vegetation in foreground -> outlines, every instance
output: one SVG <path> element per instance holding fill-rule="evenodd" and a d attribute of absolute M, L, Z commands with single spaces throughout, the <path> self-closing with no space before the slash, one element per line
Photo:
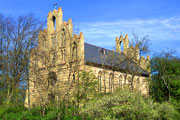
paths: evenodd
<path fill-rule="evenodd" d="M 180 115 L 170 103 L 166 102 L 158 103 L 149 98 L 141 96 L 138 92 L 133 92 L 128 89 L 120 89 L 115 92 L 114 93 L 101 95 L 99 94 L 94 98 L 90 100 L 86 103 L 82 101 L 79 103 L 84 105 L 80 107 L 79 107 L 73 103 L 69 102 L 63 103 L 58 107 L 52 104 L 49 104 L 46 108 L 45 114 L 43 117 L 41 107 L 36 107 L 29 110 L 20 105 L 5 106 L 1 106 L 0 109 L 0 118 L 3 120 L 42 120 L 40 119 L 47 120 L 55 120 L 59 118 L 59 119 L 68 120 L 77 120 L 86 119 L 93 120 L 91 119 L 104 120 L 120 120 L 118 119 L 127 120 L 172 120 L 179 119 Z"/>

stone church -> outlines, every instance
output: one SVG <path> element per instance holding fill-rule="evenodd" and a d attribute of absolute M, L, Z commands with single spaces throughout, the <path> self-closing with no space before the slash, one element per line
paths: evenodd
<path fill-rule="evenodd" d="M 129 46 L 129 42 L 128 35 L 116 37 L 115 42 L 116 46 L 116 50 L 110 50 L 103 48 L 84 42 L 84 37 L 82 32 L 78 35 L 73 33 L 73 26 L 71 18 L 67 22 L 63 21 L 63 13 L 61 7 L 57 10 L 55 9 L 49 12 L 47 18 L 47 29 L 45 29 L 39 33 L 38 45 L 31 50 L 30 58 L 29 73 L 29 90 L 26 91 L 26 95 L 25 106 L 28 106 L 29 102 L 31 106 L 35 105 L 47 100 L 51 93 L 58 93 L 53 96 L 56 99 L 65 96 L 67 91 L 69 92 L 71 87 L 76 86 L 78 79 L 78 74 L 82 71 L 92 71 L 95 76 L 96 76 L 98 85 L 96 90 L 99 92 L 112 92 L 119 88 L 129 87 L 131 89 L 140 91 L 143 94 L 148 94 L 148 84 L 147 80 L 150 75 L 150 71 L 149 67 L 150 63 L 150 59 L 148 55 L 146 59 L 143 56 L 139 57 L 139 50 L 138 45 L 134 46 Z M 121 46 L 123 46 L 123 51 L 121 51 Z"/>

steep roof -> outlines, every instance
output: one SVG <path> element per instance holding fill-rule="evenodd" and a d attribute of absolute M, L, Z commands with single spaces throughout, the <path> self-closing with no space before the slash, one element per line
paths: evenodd
<path fill-rule="evenodd" d="M 88 44 L 90 43 L 85 43 L 84 47 L 85 51 L 85 63 L 87 64 L 92 63 L 90 64 L 102 65 L 112 67 L 118 69 L 123 72 L 123 71 L 127 71 L 139 74 L 143 76 L 149 76 L 149 73 L 143 69 L 138 65 L 127 57 L 124 53 L 119 53 L 103 48 L 94 45 Z"/>

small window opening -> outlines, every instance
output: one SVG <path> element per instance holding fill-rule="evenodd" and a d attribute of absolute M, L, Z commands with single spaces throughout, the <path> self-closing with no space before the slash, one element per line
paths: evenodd
<path fill-rule="evenodd" d="M 123 88 L 122 87 L 123 75 L 120 75 L 119 80 L 119 87 Z"/>
<path fill-rule="evenodd" d="M 102 78 L 102 73 L 103 72 L 99 71 L 98 76 L 98 91 L 101 92 L 101 88 Z"/>
<path fill-rule="evenodd" d="M 122 41 L 120 42 L 120 46 L 121 50 L 120 48 L 121 52 L 124 51 L 124 46 Z"/>
<path fill-rule="evenodd" d="M 57 77 L 55 72 L 50 72 L 48 76 L 48 87 L 49 85 L 54 86 L 55 85 L 57 81 Z"/>
<path fill-rule="evenodd" d="M 100 52 L 105 55 L 106 53 L 106 51 L 103 47 L 102 49 L 101 47 Z"/>
<path fill-rule="evenodd" d="M 133 78 L 132 77 L 128 77 L 128 85 L 130 89 L 133 89 L 133 79 L 132 81 Z"/>
<path fill-rule="evenodd" d="M 77 44 L 75 42 L 73 45 L 72 54 L 72 58 L 73 60 L 77 59 Z"/>
<path fill-rule="evenodd" d="M 66 38 L 66 34 L 64 28 L 62 29 L 61 38 L 61 46 L 64 47 L 65 47 L 65 44 L 66 40 L 65 42 Z"/>
<path fill-rule="evenodd" d="M 75 74 L 73 74 L 73 79 L 72 83 L 75 83 Z"/>
<path fill-rule="evenodd" d="M 112 92 L 113 92 L 114 88 L 114 86 L 113 75 L 114 74 L 110 73 L 109 80 L 109 91 Z"/>
<path fill-rule="evenodd" d="M 52 18 L 54 27 L 54 31 L 56 28 L 56 17 L 54 16 Z"/>

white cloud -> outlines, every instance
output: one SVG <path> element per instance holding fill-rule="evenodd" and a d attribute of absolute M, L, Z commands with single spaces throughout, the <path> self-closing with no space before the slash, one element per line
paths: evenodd
<path fill-rule="evenodd" d="M 107 46 L 111 48 L 114 46 L 116 36 L 120 36 L 121 32 L 122 32 L 123 36 L 125 34 L 129 34 L 130 37 L 130 39 L 133 31 L 140 37 L 144 37 L 145 35 L 149 35 L 152 42 L 152 46 L 154 42 L 154 44 L 166 42 L 172 42 L 179 41 L 180 43 L 180 17 L 172 17 L 168 18 L 164 18 L 144 19 L 139 19 L 123 20 L 119 20 L 111 22 L 106 22 L 102 21 L 102 22 L 83 23 L 79 24 L 80 31 L 82 31 L 84 33 L 85 39 L 86 42 L 102 46 L 105 45 L 105 47 Z M 169 46 L 165 46 L 163 47 L 167 47 Z"/>

